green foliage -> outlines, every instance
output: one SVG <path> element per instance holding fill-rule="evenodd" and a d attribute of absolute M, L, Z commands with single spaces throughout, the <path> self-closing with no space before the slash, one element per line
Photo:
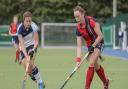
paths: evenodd
<path fill-rule="evenodd" d="M 80 4 L 81 5 L 86 9 L 86 13 L 89 15 L 94 16 L 96 18 L 100 19 L 100 21 L 103 21 L 108 17 L 112 16 L 112 0 L 1 0 L 0 3 L 0 24 L 9 24 L 11 21 L 13 16 L 16 15 L 18 16 L 20 21 L 22 20 L 22 15 L 26 10 L 30 10 L 33 13 L 34 17 L 33 19 L 38 23 L 45 22 L 73 22 L 74 20 L 73 13 L 73 9 L 76 5 Z M 118 14 L 127 13 L 128 9 L 128 1 L 126 0 L 117 0 L 118 6 Z"/>

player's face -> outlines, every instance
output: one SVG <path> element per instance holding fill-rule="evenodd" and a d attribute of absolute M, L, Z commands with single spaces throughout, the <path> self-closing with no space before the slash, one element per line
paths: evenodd
<path fill-rule="evenodd" d="M 84 16 L 81 12 L 77 11 L 74 11 L 74 16 L 77 22 L 78 23 L 82 23 Z"/>
<path fill-rule="evenodd" d="M 25 17 L 24 21 L 24 25 L 27 30 L 29 27 L 30 27 L 32 19 L 31 17 Z"/>
<path fill-rule="evenodd" d="M 13 22 L 17 24 L 18 20 L 17 16 L 16 18 L 15 16 L 13 19 Z"/>

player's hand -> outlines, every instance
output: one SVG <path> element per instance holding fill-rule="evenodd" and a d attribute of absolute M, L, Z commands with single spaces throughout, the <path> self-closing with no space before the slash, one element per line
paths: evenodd
<path fill-rule="evenodd" d="M 75 62 L 76 60 L 76 66 L 78 67 L 81 61 L 81 58 L 80 57 L 76 57 Z"/>
<path fill-rule="evenodd" d="M 91 44 L 88 48 L 88 52 L 93 53 L 94 52 L 94 48 Z"/>
<path fill-rule="evenodd" d="M 32 58 L 35 52 L 35 50 L 33 49 L 31 50 L 29 50 L 28 54 L 30 57 L 31 58 Z"/>

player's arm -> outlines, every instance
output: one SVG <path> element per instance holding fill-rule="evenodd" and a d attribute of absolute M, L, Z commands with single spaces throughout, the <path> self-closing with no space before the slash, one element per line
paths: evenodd
<path fill-rule="evenodd" d="M 81 58 L 82 50 L 82 40 L 81 36 L 77 36 L 77 57 L 80 58 Z"/>
<path fill-rule="evenodd" d="M 22 35 L 18 35 L 19 42 L 21 49 L 22 50 L 24 54 L 26 59 L 28 59 L 28 57 L 25 46 L 24 45 L 24 41 Z"/>
<path fill-rule="evenodd" d="M 37 23 L 32 22 L 31 25 L 33 29 L 34 33 L 34 42 L 35 40 L 34 45 L 34 49 L 33 47 L 34 51 L 38 46 L 39 42 L 39 38 L 38 34 L 39 28 L 36 24 Z"/>
<path fill-rule="evenodd" d="M 28 53 L 32 59 L 34 53 L 35 53 L 36 48 L 37 49 L 39 42 L 38 30 L 39 30 L 38 26 L 33 22 L 32 21 L 31 25 L 34 32 L 34 45 L 33 49 L 28 51 Z"/>
<path fill-rule="evenodd" d="M 2 36 L 11 36 L 10 33 L 11 33 L 9 28 L 9 31 L 5 33 L 0 34 Z"/>
<path fill-rule="evenodd" d="M 77 40 L 77 56 L 75 60 L 76 60 L 76 65 L 77 67 L 80 62 L 81 62 L 82 50 L 82 39 L 81 35 L 77 29 L 76 32 L 77 38 L 76 36 Z"/>
<path fill-rule="evenodd" d="M 26 71 L 25 76 L 27 76 L 29 68 L 30 63 L 30 59 L 28 55 L 27 54 L 26 49 L 24 45 L 24 41 L 22 37 L 22 35 L 18 35 L 20 45 L 21 49 L 24 54 L 27 61 L 26 64 Z"/>
<path fill-rule="evenodd" d="M 11 32 L 11 28 L 10 27 L 8 34 L 10 36 L 16 36 L 16 34 L 12 34 Z"/>
<path fill-rule="evenodd" d="M 38 32 L 34 32 L 34 41 L 35 41 L 33 49 L 35 50 L 38 46 L 39 42 L 39 39 Z"/>
<path fill-rule="evenodd" d="M 11 37 L 11 26 L 8 33 Z"/>
<path fill-rule="evenodd" d="M 77 36 L 77 56 L 75 60 L 76 60 L 76 66 L 78 66 L 81 61 L 82 49 L 82 40 L 81 36 Z"/>
<path fill-rule="evenodd" d="M 96 22 L 95 24 L 94 31 L 96 32 L 97 36 L 96 40 L 95 41 L 92 45 L 94 47 L 99 43 L 100 43 L 103 38 L 103 36 L 100 28 L 100 24 Z"/>
<path fill-rule="evenodd" d="M 34 54 L 36 49 L 37 49 L 39 42 L 38 32 L 34 32 L 34 45 L 33 49 L 28 51 L 28 53 L 30 56 L 30 58 L 32 58 Z"/>
<path fill-rule="evenodd" d="M 7 33 L 4 33 L 0 34 L 2 36 L 9 36 L 9 34 Z"/>

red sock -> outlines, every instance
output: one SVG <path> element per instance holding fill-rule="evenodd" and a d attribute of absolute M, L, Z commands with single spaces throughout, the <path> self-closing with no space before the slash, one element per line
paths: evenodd
<path fill-rule="evenodd" d="M 20 51 L 18 50 L 16 50 L 16 60 L 19 60 L 19 55 Z"/>
<path fill-rule="evenodd" d="M 87 71 L 86 80 L 86 84 L 85 89 L 90 89 L 90 87 L 94 74 L 94 67 L 89 67 Z"/>
<path fill-rule="evenodd" d="M 100 67 L 96 72 L 104 84 L 106 82 L 106 78 L 103 67 L 101 65 Z"/>

